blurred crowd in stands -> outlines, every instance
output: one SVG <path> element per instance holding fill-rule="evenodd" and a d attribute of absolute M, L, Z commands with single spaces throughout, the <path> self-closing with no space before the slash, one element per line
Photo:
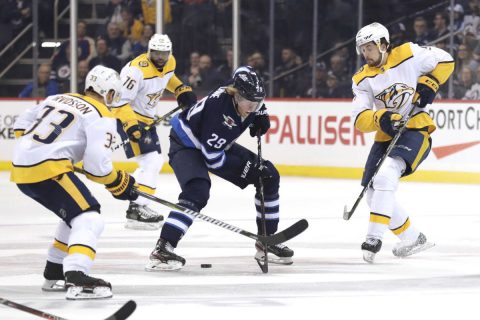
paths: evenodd
<path fill-rule="evenodd" d="M 313 0 L 277 0 L 275 10 L 275 44 L 274 77 L 287 72 L 287 75 L 275 80 L 273 97 L 312 98 L 312 68 L 315 63 L 316 71 L 315 75 L 316 83 L 315 98 L 351 98 L 351 77 L 355 73 L 357 57 L 354 42 L 341 46 L 345 41 L 354 37 L 357 30 L 356 22 L 357 0 L 319 1 L 318 54 L 330 48 L 338 48 L 315 62 L 312 55 L 312 41 L 311 37 Z M 392 44 L 396 46 L 409 41 L 423 45 L 429 44 L 448 50 L 452 49 L 456 62 L 453 91 L 453 99 L 480 99 L 480 0 L 457 0 L 453 8 L 446 4 L 420 15 L 414 14 L 440 1 L 392 1 L 375 1 L 377 9 L 365 12 L 365 24 L 375 21 L 388 25 Z M 232 0 L 164 0 L 164 29 L 173 42 L 173 53 L 177 61 L 176 74 L 193 88 L 199 97 L 205 95 L 213 88 L 231 77 L 233 59 L 232 44 Z M 78 71 L 79 91 L 83 90 L 84 77 L 93 66 L 102 64 L 118 71 L 131 59 L 147 51 L 148 40 L 155 31 L 155 0 L 110 0 L 98 15 L 106 20 L 106 24 L 93 30 L 83 21 L 78 21 Z M 267 82 L 272 78 L 268 70 L 269 16 L 269 1 L 241 0 L 241 63 L 251 65 Z M 70 65 L 70 47 L 67 39 L 61 45 L 51 59 L 51 63 L 41 65 L 37 72 L 42 95 L 69 91 Z M 2 0 L 0 6 L 1 24 L 7 32 L 2 32 L 3 42 L 31 20 L 31 0 Z M 449 41 L 450 24 L 449 20 L 451 10 L 454 14 L 454 35 L 453 48 Z M 46 31 L 51 27 L 51 15 L 44 13 L 41 22 Z M 439 93 L 439 98 L 448 98 L 448 87 L 443 85 Z M 23 97 L 31 96 L 31 83 L 19 95 Z M 48 1 L 42 1 L 41 12 L 48 12 Z M 401 23 L 388 24 L 401 16 L 407 17 Z M 292 69 L 303 65 L 298 71 L 288 73 Z"/>

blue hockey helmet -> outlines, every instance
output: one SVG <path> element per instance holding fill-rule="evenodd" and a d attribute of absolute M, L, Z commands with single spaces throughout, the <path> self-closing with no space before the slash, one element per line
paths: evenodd
<path fill-rule="evenodd" d="M 237 69 L 234 74 L 233 79 L 233 87 L 237 89 L 239 94 L 246 99 L 252 101 L 260 102 L 266 97 L 265 88 L 262 80 L 251 67 L 245 66 Z"/>

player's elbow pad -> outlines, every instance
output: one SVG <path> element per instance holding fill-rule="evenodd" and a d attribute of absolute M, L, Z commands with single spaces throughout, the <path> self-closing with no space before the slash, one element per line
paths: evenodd
<path fill-rule="evenodd" d="M 365 110 L 358 115 L 355 120 L 355 128 L 362 132 L 366 133 L 375 131 L 377 130 L 374 123 L 374 111 L 372 110 Z"/>

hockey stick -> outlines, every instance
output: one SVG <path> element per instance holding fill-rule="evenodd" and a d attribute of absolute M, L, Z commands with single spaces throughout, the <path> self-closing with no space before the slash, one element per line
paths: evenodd
<path fill-rule="evenodd" d="M 147 131 L 149 130 L 153 127 L 158 125 L 159 124 L 167 118 L 182 108 L 181 106 L 178 106 L 176 107 L 162 116 L 156 119 L 155 119 L 153 123 L 143 128 Z"/>
<path fill-rule="evenodd" d="M 289 240 L 297 236 L 308 228 L 308 224 L 307 220 L 303 219 L 300 220 L 281 232 L 268 236 L 257 235 L 227 223 L 208 216 L 171 202 L 162 199 L 136 189 L 134 189 L 137 194 L 143 197 L 166 206 L 170 208 L 193 216 L 201 220 L 211 223 L 220 227 L 264 243 L 268 245 L 275 245 Z M 74 166 L 74 171 L 85 175 L 86 171 L 81 168 Z"/>
<path fill-rule="evenodd" d="M 192 210 L 177 204 L 172 203 L 144 192 L 137 190 L 135 191 L 141 196 L 166 206 L 170 208 L 193 216 L 199 219 L 213 224 L 220 227 L 245 236 L 268 245 L 275 245 L 289 240 L 297 236 L 308 228 L 308 222 L 304 218 L 298 221 L 286 229 L 273 235 L 267 236 L 258 235 L 247 231 L 240 228 Z"/>
<path fill-rule="evenodd" d="M 167 118 L 182 108 L 181 106 L 178 106 L 173 109 L 160 117 L 156 118 L 154 122 L 151 124 L 144 127 L 143 130 L 147 131 L 151 129 L 152 127 L 156 126 L 166 119 Z M 118 144 L 111 147 L 109 148 L 113 151 L 114 151 L 130 143 L 130 139 L 126 138 L 128 139 L 123 140 Z"/>
<path fill-rule="evenodd" d="M 260 196 L 261 212 L 261 217 L 262 235 L 266 237 L 266 229 L 265 208 L 264 187 L 263 183 L 263 179 L 260 173 L 259 180 L 259 187 L 257 188 L 257 192 Z M 267 244 L 263 243 L 264 247 L 264 260 L 262 264 L 260 259 L 256 259 L 259 266 L 263 273 L 268 273 L 268 248 Z M 260 130 L 257 134 L 258 154 L 258 164 L 260 169 L 262 169 L 263 165 L 262 151 L 261 144 L 261 137 Z"/>
<path fill-rule="evenodd" d="M 398 131 L 391 141 L 387 149 L 383 155 L 378 162 L 375 170 L 372 176 L 357 198 L 351 210 L 348 211 L 346 204 L 344 208 L 343 219 L 345 220 L 349 220 L 353 214 L 366 192 L 373 182 L 375 177 L 383 163 L 393 149 L 396 143 L 407 127 L 407 123 L 413 114 L 416 108 L 417 104 L 414 104 L 405 118 L 401 120 L 400 125 Z"/>
<path fill-rule="evenodd" d="M 0 303 L 6 306 L 29 313 L 34 315 L 45 319 L 56 320 L 68 320 L 68 319 L 61 317 L 45 312 L 23 305 L 0 297 Z M 136 304 L 134 300 L 129 300 L 118 310 L 114 314 L 104 320 L 122 320 L 126 319 L 134 312 L 136 308 Z"/>

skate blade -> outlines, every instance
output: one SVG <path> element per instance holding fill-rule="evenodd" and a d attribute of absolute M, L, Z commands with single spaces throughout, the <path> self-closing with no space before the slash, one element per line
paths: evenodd
<path fill-rule="evenodd" d="M 63 280 L 45 280 L 42 286 L 42 291 L 47 292 L 63 292 L 67 291 L 67 289 L 65 285 L 65 281 Z"/>
<path fill-rule="evenodd" d="M 183 268 L 183 264 L 181 262 L 172 260 L 167 261 L 167 263 L 160 262 L 158 261 L 154 261 L 150 260 L 145 267 L 145 270 L 149 272 L 168 271 L 174 271 L 179 270 Z"/>
<path fill-rule="evenodd" d="M 272 254 L 269 254 L 268 257 L 268 262 L 274 264 L 285 265 L 289 265 L 293 264 L 293 261 L 291 257 L 278 257 Z M 260 263 L 264 264 L 265 258 L 263 252 L 264 251 L 260 252 L 257 252 L 254 258 Z"/>
<path fill-rule="evenodd" d="M 362 250 L 363 254 L 363 260 L 368 263 L 371 264 L 375 263 L 374 262 L 375 256 L 376 254 L 371 252 L 371 251 L 366 250 Z"/>
<path fill-rule="evenodd" d="M 137 230 L 158 230 L 163 224 L 163 220 L 158 222 L 150 222 L 152 223 L 140 222 L 136 220 L 128 219 L 126 220 L 125 227 L 126 229 Z"/>
<path fill-rule="evenodd" d="M 400 258 L 404 258 L 412 255 L 429 249 L 435 246 L 435 243 L 426 242 L 425 244 L 412 248 L 414 249 L 404 251 L 400 250 L 398 250 L 397 252 L 393 251 L 394 255 Z"/>
<path fill-rule="evenodd" d="M 112 298 L 113 294 L 110 288 L 102 286 L 93 288 L 85 288 L 81 286 L 72 286 L 67 289 L 66 298 L 68 300 L 84 300 L 99 299 L 103 299 Z"/>

